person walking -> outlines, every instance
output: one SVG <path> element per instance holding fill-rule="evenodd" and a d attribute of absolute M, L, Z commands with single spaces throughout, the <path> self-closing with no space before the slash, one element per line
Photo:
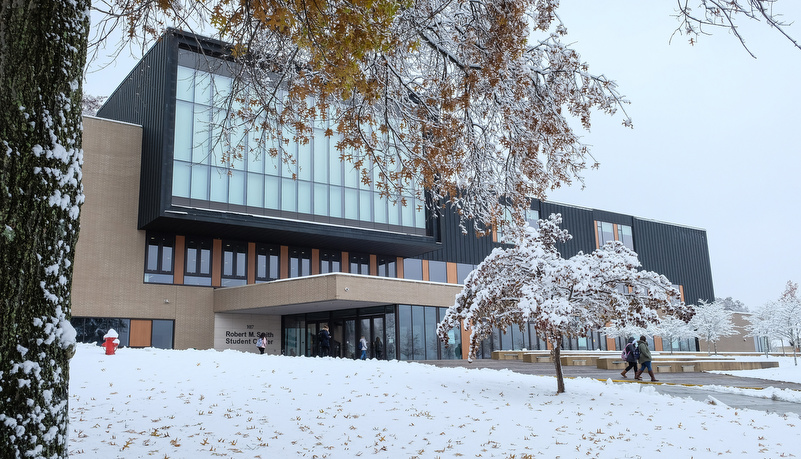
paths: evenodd
<path fill-rule="evenodd" d="M 260 353 L 260 354 L 264 354 L 266 346 L 266 335 L 265 333 L 261 333 L 257 341 L 256 345 Z"/>
<path fill-rule="evenodd" d="M 382 353 L 383 349 L 382 342 L 380 338 L 381 337 L 376 336 L 374 343 L 374 346 L 375 358 L 379 360 L 382 359 Z"/>
<path fill-rule="evenodd" d="M 360 358 L 361 360 L 365 360 L 368 347 L 367 341 L 363 335 L 360 340 L 360 346 L 361 354 Z"/>
<path fill-rule="evenodd" d="M 635 373 L 635 379 L 642 380 L 641 375 L 645 370 L 647 368 L 652 382 L 658 382 L 653 373 L 651 362 L 652 356 L 645 336 L 643 334 L 637 344 L 639 351 L 639 356 L 638 363 L 641 365 L 640 370 Z"/>
<path fill-rule="evenodd" d="M 327 324 L 324 324 L 319 334 L 319 340 L 321 352 L 320 351 L 321 357 L 325 357 L 329 356 L 330 352 L 330 342 L 331 336 Z"/>
<path fill-rule="evenodd" d="M 637 359 L 635 356 L 635 346 L 637 346 L 634 342 L 634 337 L 629 337 L 627 344 L 625 347 L 625 360 L 627 363 L 627 367 L 621 372 L 621 376 L 625 378 L 628 371 L 633 368 L 636 377 L 637 372 L 638 368 L 637 363 Z"/>

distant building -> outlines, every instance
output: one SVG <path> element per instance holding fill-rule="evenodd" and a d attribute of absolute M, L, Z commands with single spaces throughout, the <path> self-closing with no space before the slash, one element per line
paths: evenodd
<path fill-rule="evenodd" d="M 380 197 L 371 185 L 363 185 L 349 165 L 340 162 L 332 140 L 322 135 L 327 126 L 318 125 L 308 145 L 289 144 L 298 165 L 276 164 L 269 155 L 247 156 L 230 170 L 217 164 L 218 146 L 206 126 L 221 113 L 213 96 L 230 88 L 221 44 L 187 33 L 170 31 L 149 51 L 96 115 L 84 118 L 84 180 L 86 199 L 81 216 L 82 230 L 76 250 L 73 287 L 73 322 L 82 340 L 95 341 L 111 327 L 119 332 L 122 345 L 136 347 L 241 349 L 256 352 L 255 341 L 259 334 L 266 333 L 268 354 L 318 355 L 317 335 L 324 324 L 331 328 L 331 355 L 353 359 L 361 335 L 371 343 L 370 355 L 374 357 L 378 338 L 384 359 L 451 359 L 465 356 L 467 336 L 453 330 L 449 348 L 438 341 L 435 329 L 468 272 L 499 245 L 497 234 L 481 238 L 460 233 L 457 216 L 448 211 L 433 219 L 423 204 L 408 196 L 409 206 L 397 206 Z M 644 269 L 660 272 L 677 284 L 688 302 L 715 299 L 705 230 L 555 203 L 534 201 L 529 214 L 532 219 L 558 212 L 574 238 L 561 247 L 564 257 L 593 250 L 609 240 L 620 240 L 638 253 Z M 487 358 L 494 349 L 545 348 L 530 330 L 525 334 L 514 328 L 485 340 L 482 354 Z M 620 344 L 599 334 L 565 342 L 565 349 L 614 349 Z M 694 340 L 673 347 L 696 350 Z"/>

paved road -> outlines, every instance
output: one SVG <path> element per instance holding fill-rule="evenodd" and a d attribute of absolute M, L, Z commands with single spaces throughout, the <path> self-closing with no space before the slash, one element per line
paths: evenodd
<path fill-rule="evenodd" d="M 781 401 L 748 395 L 723 393 L 705 389 L 704 386 L 723 386 L 758 389 L 771 387 L 801 391 L 801 384 L 701 372 L 683 373 L 656 373 L 659 383 L 651 383 L 646 373 L 642 383 L 633 380 L 633 373 L 629 372 L 628 379 L 622 379 L 619 371 L 599 369 L 592 366 L 562 366 L 564 375 L 568 378 L 584 377 L 602 380 L 611 379 L 623 383 L 652 385 L 657 392 L 677 397 L 690 398 L 701 401 L 710 401 L 710 397 L 726 405 L 737 408 L 759 410 L 776 413 L 794 413 L 801 416 L 801 403 Z M 530 363 L 514 360 L 503 360 L 481 359 L 469 364 L 466 360 L 417 361 L 418 363 L 429 364 L 441 367 L 452 367 L 506 369 L 523 374 L 554 376 L 554 368 L 552 363 Z"/>

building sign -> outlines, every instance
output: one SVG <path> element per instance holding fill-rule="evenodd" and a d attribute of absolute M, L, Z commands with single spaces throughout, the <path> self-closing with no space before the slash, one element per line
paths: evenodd
<path fill-rule="evenodd" d="M 256 346 L 259 336 L 265 334 L 265 354 L 277 355 L 281 354 L 280 332 L 281 316 L 274 316 L 250 314 L 215 314 L 214 348 L 218 350 L 231 349 L 255 353 L 259 352 Z"/>

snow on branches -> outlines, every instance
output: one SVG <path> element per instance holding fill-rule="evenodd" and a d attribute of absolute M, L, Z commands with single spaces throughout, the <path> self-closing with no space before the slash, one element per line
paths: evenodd
<path fill-rule="evenodd" d="M 698 337 L 704 339 L 707 343 L 708 354 L 710 354 L 710 342 L 714 345 L 715 354 L 717 354 L 716 343 L 723 337 L 732 335 L 736 333 L 734 325 L 731 318 L 732 312 L 724 308 L 723 302 L 717 301 L 711 303 L 701 300 L 697 306 L 695 306 L 696 313 L 690 322 L 690 326 L 697 331 Z"/>
<path fill-rule="evenodd" d="M 580 253 L 568 259 L 562 258 L 556 247 L 557 243 L 566 241 L 570 236 L 566 230 L 560 228 L 561 216 L 557 214 L 539 222 L 539 228 L 523 227 L 515 235 L 515 246 L 505 249 L 497 248 L 468 276 L 462 290 L 438 327 L 438 336 L 446 343 L 448 330 L 462 326 L 471 331 L 469 346 L 470 359 L 474 358 L 481 343 L 496 327 L 503 329 L 510 325 L 533 324 L 539 337 L 554 347 L 558 378 L 562 379 L 557 357 L 563 337 L 580 337 L 607 326 L 619 327 L 634 326 L 645 328 L 659 322 L 659 313 L 690 321 L 693 309 L 678 301 L 680 295 L 667 278 L 655 272 L 642 271 L 636 254 L 618 242 L 611 242 L 589 254 Z"/>
<path fill-rule="evenodd" d="M 766 336 L 772 339 L 786 340 L 792 346 L 795 365 L 797 365 L 797 350 L 799 346 L 799 339 L 801 339 L 801 299 L 797 297 L 798 284 L 788 281 L 781 297 L 776 301 L 768 303 L 755 311 L 753 315 L 747 316 L 750 324 L 747 328 L 751 336 Z"/>

